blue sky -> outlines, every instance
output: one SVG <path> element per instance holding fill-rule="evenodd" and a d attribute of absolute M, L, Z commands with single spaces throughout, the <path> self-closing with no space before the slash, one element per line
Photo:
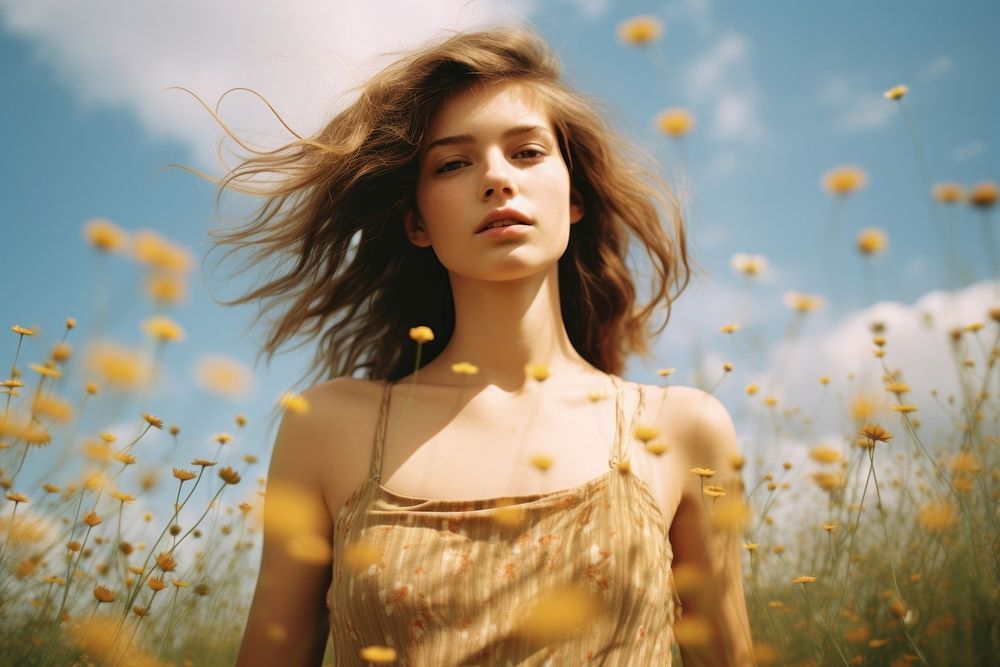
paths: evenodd
<path fill-rule="evenodd" d="M 524 15 L 550 39 L 571 82 L 608 105 L 621 131 L 652 150 L 669 176 L 677 175 L 677 150 L 653 130 L 653 116 L 667 106 L 687 106 L 698 120 L 683 149 L 692 192 L 688 208 L 692 254 L 705 271 L 679 303 L 652 363 L 631 365 L 627 378 L 655 383 L 657 366 L 676 366 L 680 383 L 691 384 L 697 364 L 734 360 L 739 372 L 722 395 L 734 398 L 781 354 L 780 339 L 792 316 L 780 301 L 786 289 L 841 296 L 809 321 L 803 345 L 827 346 L 813 356 L 837 365 L 831 341 L 862 330 L 874 312 L 892 318 L 891 301 L 907 313 L 932 302 L 942 316 L 972 317 L 997 296 L 976 283 L 988 279 L 980 219 L 964 206 L 958 211 L 959 245 L 968 277 L 951 285 L 941 272 L 941 246 L 921 184 L 911 137 L 897 105 L 882 98 L 882 91 L 902 82 L 911 88 L 904 102 L 924 148 L 931 180 L 969 184 L 1000 177 L 998 80 L 1000 7 L 995 2 L 757 3 L 698 0 L 662 3 L 586 0 L 438 3 L 431 9 L 411 3 L 378 3 L 342 10 L 306 1 L 281 14 L 264 2 L 176 3 L 153 9 L 106 1 L 68 8 L 53 1 L 20 6 L 12 0 L 0 0 L 0 67 L 5 93 L 0 118 L 5 133 L 0 216 L 7 280 L 0 312 L 7 323 L 41 327 L 46 336 L 21 361 L 40 361 L 68 315 L 78 317 L 84 337 L 94 308 L 97 258 L 81 241 L 81 226 L 89 217 L 107 217 L 129 230 L 154 229 L 202 256 L 206 229 L 216 224 L 212 186 L 164 165 L 179 162 L 207 168 L 220 134 L 194 101 L 165 87 L 185 85 L 213 103 L 230 86 L 254 86 L 305 127 L 329 112 L 352 73 L 372 66 L 371 56 L 477 21 Z M 234 296 L 249 283 L 226 281 L 224 269 L 193 279 L 190 301 L 169 313 L 188 330 L 188 340 L 167 350 L 167 377 L 152 409 L 198 438 L 228 428 L 233 412 L 261 415 L 305 372 L 309 350 L 279 356 L 270 370 L 259 367 L 256 392 L 238 404 L 204 396 L 188 380 L 193 361 L 206 352 L 224 352 L 252 364 L 264 330 L 247 333 L 252 308 L 226 309 L 211 296 Z M 818 184 L 824 170 L 853 163 L 867 170 L 870 184 L 844 206 L 835 276 L 825 275 L 825 240 L 832 202 Z M 112 297 L 118 309 L 109 334 L 122 342 L 140 341 L 139 322 L 152 312 L 136 295 L 136 265 L 117 259 L 111 265 Z M 658 44 L 644 50 L 623 45 L 615 35 L 618 22 L 638 14 L 658 15 L 666 29 Z M 856 232 L 871 225 L 885 229 L 891 244 L 872 271 L 874 288 L 865 288 L 862 262 L 851 246 Z M 278 137 L 277 129 L 247 97 L 226 101 L 222 115 L 244 129 Z M 770 278 L 746 293 L 728 263 L 737 252 L 764 254 L 772 266 Z M 766 343 L 760 350 L 724 339 L 717 330 L 740 314 Z M 259 428 L 243 450 L 266 454 L 271 434 Z M 17 337 L 8 334 L 0 345 L 0 359 L 11 360 Z M 935 292 L 955 288 L 953 298 Z"/>

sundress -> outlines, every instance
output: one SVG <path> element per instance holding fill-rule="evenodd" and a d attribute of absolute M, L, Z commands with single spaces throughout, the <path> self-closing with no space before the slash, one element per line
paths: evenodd
<path fill-rule="evenodd" d="M 575 487 L 539 494 L 459 501 L 408 497 L 393 492 L 379 484 L 392 383 L 386 383 L 376 428 L 369 476 L 340 509 L 334 525 L 332 580 L 327 596 L 335 666 L 370 665 L 359 653 L 364 647 L 385 646 L 395 649 L 395 665 L 422 667 L 457 665 L 642 665 L 670 666 L 673 652 L 673 626 L 681 611 L 671 572 L 673 554 L 664 517 L 648 486 L 628 467 L 623 435 L 623 392 L 620 380 L 612 375 L 616 390 L 616 433 L 606 473 Z M 585 601 L 597 601 L 575 632 L 539 637 L 530 624 L 543 599 L 559 600 L 558 591 L 583 591 Z"/>

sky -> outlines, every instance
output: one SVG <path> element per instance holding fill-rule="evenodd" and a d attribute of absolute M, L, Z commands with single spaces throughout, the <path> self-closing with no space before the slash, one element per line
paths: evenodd
<path fill-rule="evenodd" d="M 887 322 L 895 363 L 907 364 L 920 400 L 933 384 L 946 392 L 956 384 L 935 370 L 948 361 L 942 330 L 984 318 L 1000 297 L 986 257 L 997 257 L 996 213 L 987 220 L 966 206 L 955 210 L 955 244 L 961 272 L 946 271 L 944 224 L 927 197 L 918 154 L 923 154 L 929 182 L 973 183 L 1000 179 L 998 81 L 1000 6 L 991 1 L 843 3 L 679 1 L 548 0 L 331 3 L 313 0 L 279 4 L 259 0 L 153 3 L 0 0 L 0 65 L 5 101 L 0 107 L 4 144 L 0 230 L 7 280 L 0 308 L 5 323 L 39 327 L 43 336 L 26 344 L 21 363 L 40 361 L 70 315 L 80 322 L 77 341 L 92 333 L 101 261 L 80 236 L 85 220 L 102 216 L 129 230 L 151 229 L 193 250 L 197 266 L 188 301 L 167 313 L 185 328 L 188 339 L 165 350 L 163 383 L 150 408 L 168 422 L 182 423 L 194 447 L 205 447 L 211 433 L 228 430 L 236 411 L 252 416 L 243 450 L 266 457 L 274 433 L 262 422 L 277 397 L 307 373 L 311 348 L 280 354 L 269 368 L 259 364 L 251 392 L 236 402 L 210 396 L 193 384 L 190 371 L 202 355 L 220 352 L 253 365 L 265 330 L 250 328 L 254 307 L 224 307 L 215 300 L 239 295 L 253 278 L 229 279 L 215 252 L 202 269 L 207 230 L 221 223 L 213 186 L 167 164 L 181 163 L 219 174 L 215 158 L 221 130 L 193 98 L 170 87 L 185 86 L 213 106 L 228 89 L 247 86 L 264 94 L 295 127 L 310 132 L 352 97 L 350 90 L 397 52 L 454 30 L 501 21 L 525 20 L 541 31 L 561 58 L 566 80 L 605 105 L 616 128 L 655 155 L 671 185 L 688 193 L 685 207 L 691 254 L 700 269 L 678 302 L 650 360 L 631 360 L 626 379 L 658 383 L 657 368 L 675 367 L 677 383 L 712 385 L 726 360 L 736 367 L 718 391 L 744 433 L 752 430 L 742 388 L 753 381 L 804 403 L 818 400 L 816 377 L 826 372 L 846 392 L 848 373 L 875 376 L 866 353 L 871 321 Z M 113 313 L 105 335 L 126 344 L 141 344 L 140 322 L 154 312 L 139 296 L 136 264 L 115 257 L 106 267 Z M 220 116 L 234 128 L 266 144 L 288 138 L 256 97 L 234 92 L 220 104 Z M 848 163 L 864 168 L 869 184 L 838 207 L 819 184 L 824 171 Z M 660 40 L 643 49 L 621 43 L 616 31 L 621 21 L 637 15 L 657 16 L 665 28 Z M 674 105 L 690 109 L 697 123 L 681 147 L 655 131 L 655 114 Z M 782 300 L 788 290 L 824 295 L 828 306 L 798 324 Z M 853 249 L 855 235 L 868 226 L 884 229 L 889 250 L 868 264 Z M 769 272 L 750 287 L 729 266 L 735 253 L 762 254 L 769 262 Z M 10 334 L 0 341 L 0 363 L 12 361 L 18 338 Z M 882 96 L 897 83 L 910 87 L 901 105 Z M 743 332 L 728 338 L 718 327 L 738 322 Z M 838 234 L 831 245 L 828 226 L 839 215 Z M 938 329 L 920 325 L 930 313 Z"/>

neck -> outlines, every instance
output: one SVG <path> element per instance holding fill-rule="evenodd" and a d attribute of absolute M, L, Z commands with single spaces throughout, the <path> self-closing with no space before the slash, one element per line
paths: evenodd
<path fill-rule="evenodd" d="M 419 372 L 427 383 L 459 385 L 466 379 L 468 384 L 483 385 L 493 384 L 511 391 L 519 390 L 529 381 L 524 368 L 529 364 L 546 364 L 554 385 L 559 384 L 600 374 L 572 346 L 561 315 L 557 265 L 553 265 L 547 272 L 507 281 L 483 281 L 452 275 L 451 282 L 455 305 L 456 322 L 452 337 L 440 355 Z M 464 361 L 474 364 L 480 369 L 475 378 L 462 378 L 451 371 L 451 364 Z"/>

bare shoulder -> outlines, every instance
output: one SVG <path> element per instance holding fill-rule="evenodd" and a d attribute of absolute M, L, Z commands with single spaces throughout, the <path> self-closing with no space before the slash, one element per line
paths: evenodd
<path fill-rule="evenodd" d="M 698 388 L 676 385 L 666 387 L 652 386 L 654 400 L 660 401 L 661 407 L 657 420 L 659 428 L 669 438 L 685 466 L 728 469 L 739 454 L 739 448 L 732 418 L 725 405 L 713 395 Z"/>

